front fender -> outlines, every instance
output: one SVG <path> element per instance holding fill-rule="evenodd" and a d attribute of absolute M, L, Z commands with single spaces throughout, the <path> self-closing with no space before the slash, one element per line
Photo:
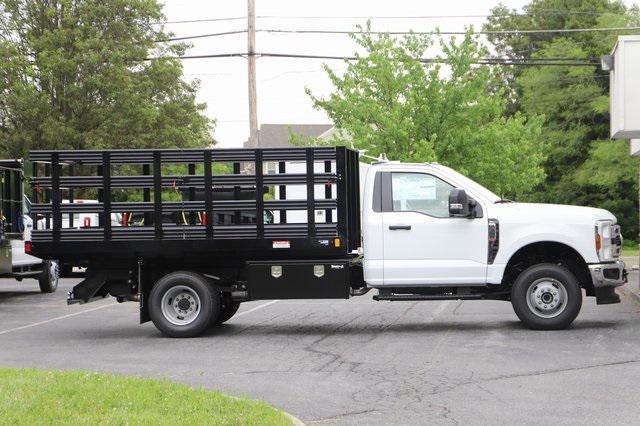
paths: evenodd
<path fill-rule="evenodd" d="M 594 241 L 589 241 L 588 235 L 585 231 L 585 225 L 565 225 L 560 229 L 554 229 L 540 230 L 539 226 L 534 227 L 528 226 L 515 232 L 511 232 L 508 230 L 500 230 L 501 237 L 499 249 L 493 264 L 489 265 L 487 271 L 487 282 L 495 284 L 501 283 L 506 265 L 514 254 L 524 247 L 534 243 L 549 242 L 557 243 L 565 245 L 573 249 L 583 258 L 586 263 L 595 263 L 599 262 L 595 249 Z"/>

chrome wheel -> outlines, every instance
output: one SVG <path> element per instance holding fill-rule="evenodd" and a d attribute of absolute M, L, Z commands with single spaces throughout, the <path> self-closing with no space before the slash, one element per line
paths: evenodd
<path fill-rule="evenodd" d="M 163 296 L 161 302 L 161 311 L 166 320 L 175 325 L 181 326 L 190 324 L 198 317 L 201 311 L 201 306 L 200 299 L 196 292 L 191 288 L 183 285 L 178 285 L 167 290 Z"/>
<path fill-rule="evenodd" d="M 527 294 L 527 305 L 532 312 L 539 317 L 544 318 L 553 318 L 561 314 L 566 309 L 568 297 L 566 287 L 558 280 L 551 278 L 542 278 L 535 281 L 528 287 Z"/>

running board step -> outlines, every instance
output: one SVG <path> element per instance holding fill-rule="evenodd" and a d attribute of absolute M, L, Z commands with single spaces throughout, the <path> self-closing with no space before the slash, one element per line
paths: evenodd
<path fill-rule="evenodd" d="M 483 298 L 482 294 L 472 294 L 459 295 L 451 294 L 441 295 L 443 294 L 435 295 L 411 294 L 380 294 L 373 296 L 373 300 L 380 301 L 415 301 L 438 300 L 479 300 Z"/>

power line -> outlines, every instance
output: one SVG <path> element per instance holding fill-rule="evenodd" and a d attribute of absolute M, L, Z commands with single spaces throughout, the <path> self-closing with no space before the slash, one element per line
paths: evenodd
<path fill-rule="evenodd" d="M 230 31 L 204 34 L 188 36 L 184 36 L 171 38 L 164 40 L 159 40 L 155 42 L 166 42 L 186 40 L 192 39 L 203 38 L 223 36 L 237 34 L 242 34 L 247 33 L 247 30 L 233 30 L 235 31 Z"/>
<path fill-rule="evenodd" d="M 192 23 L 207 22 L 211 22 L 232 21 L 245 20 L 248 18 L 245 16 L 243 17 L 236 17 L 214 18 L 191 19 L 185 20 L 166 21 L 158 22 L 154 22 L 153 25 L 172 24 L 183 24 Z"/>
<path fill-rule="evenodd" d="M 375 20 L 396 19 L 400 20 L 423 19 L 450 19 L 473 18 L 486 18 L 494 16 L 501 17 L 518 17 L 535 16 L 530 13 L 509 13 L 502 15 L 480 14 L 458 15 L 412 15 L 390 16 L 368 16 L 364 15 L 356 16 L 315 16 L 273 15 L 258 15 L 255 19 L 277 19 L 281 20 L 296 19 L 319 20 L 331 19 L 333 20 L 356 19 L 370 19 Z M 579 11 L 555 9 L 538 9 L 534 14 L 562 15 L 585 15 L 600 16 L 605 15 L 626 16 L 623 14 L 593 11 Z M 246 20 L 246 16 L 238 17 L 210 18 L 203 18 L 157 22 L 153 23 L 158 25 L 165 24 L 185 24 L 190 23 L 231 21 Z"/>
<path fill-rule="evenodd" d="M 225 53 L 221 54 L 214 54 L 194 55 L 172 56 L 150 57 L 145 58 L 142 60 L 146 61 L 162 59 L 177 59 L 181 60 L 192 59 L 200 59 L 223 58 L 242 57 L 246 57 L 249 55 L 246 53 Z"/>
<path fill-rule="evenodd" d="M 387 34 L 392 35 L 408 35 L 412 34 L 423 35 L 433 35 L 437 34 L 444 35 L 465 35 L 469 32 L 463 31 L 368 31 L 327 30 L 286 29 L 259 29 L 256 31 L 267 33 L 298 34 L 364 34 L 383 35 Z M 594 28 L 556 29 L 534 30 L 511 30 L 489 31 L 471 31 L 470 34 L 483 35 L 510 35 L 533 34 L 558 33 L 573 33 L 596 32 L 615 32 L 640 30 L 638 25 L 633 27 Z"/>
<path fill-rule="evenodd" d="M 412 34 L 423 35 L 467 35 L 465 31 L 393 31 L 358 31 L 336 30 L 272 29 L 256 29 L 256 32 L 276 34 L 308 34 L 341 35 L 345 34 L 400 35 L 408 35 Z M 600 28 L 553 29 L 541 30 L 515 30 L 493 31 L 472 31 L 471 34 L 480 35 L 510 35 L 533 34 L 558 33 L 574 33 L 597 32 L 612 32 L 635 31 L 640 30 L 640 26 L 632 27 Z M 178 37 L 165 40 L 159 40 L 158 42 L 180 41 L 185 40 L 247 33 L 247 30 L 237 30 L 233 31 L 221 32 Z"/>
<path fill-rule="evenodd" d="M 306 59 L 316 59 L 352 61 L 363 59 L 367 57 L 349 56 L 315 55 L 265 52 L 256 52 L 253 56 L 248 53 L 236 53 L 214 54 L 175 56 L 166 56 L 158 58 L 145 58 L 145 60 L 162 59 L 181 59 L 179 60 L 194 59 L 227 58 L 236 57 L 250 57 L 248 56 L 275 58 Z M 498 65 L 547 66 L 600 66 L 599 61 L 591 60 L 586 60 L 582 58 L 553 58 L 531 59 L 522 60 L 506 58 L 482 58 L 471 62 L 472 64 L 485 65 Z M 432 63 L 438 63 L 447 64 L 448 60 L 441 58 L 420 58 L 417 60 L 425 64 Z"/>

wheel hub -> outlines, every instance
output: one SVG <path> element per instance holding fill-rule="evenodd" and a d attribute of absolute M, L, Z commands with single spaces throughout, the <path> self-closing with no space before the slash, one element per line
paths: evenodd
<path fill-rule="evenodd" d="M 552 318 L 561 314 L 566 307 L 567 297 L 567 293 L 563 284 L 558 280 L 551 278 L 544 278 L 534 281 L 529 287 L 527 293 L 527 303 L 530 310 L 539 317 L 546 318 Z"/>
<path fill-rule="evenodd" d="M 187 325 L 194 321 L 200 314 L 200 301 L 199 297 L 195 291 L 189 287 L 180 285 L 171 288 L 166 291 L 162 298 L 162 313 L 166 320 L 175 325 Z"/>

